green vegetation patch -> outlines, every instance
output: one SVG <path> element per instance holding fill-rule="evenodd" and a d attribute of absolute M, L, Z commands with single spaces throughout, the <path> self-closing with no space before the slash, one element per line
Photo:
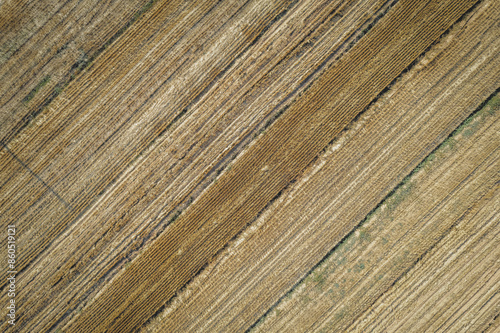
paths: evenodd
<path fill-rule="evenodd" d="M 467 138 L 473 135 L 481 126 L 484 122 L 486 118 L 496 115 L 500 109 L 500 94 L 496 94 L 488 100 L 482 108 L 476 113 L 467 118 L 452 134 L 450 137 L 460 134 Z"/>
<path fill-rule="evenodd" d="M 487 108 L 486 112 L 490 115 L 495 115 L 500 109 L 500 94 L 498 94 L 494 96 L 487 102 L 486 106 Z"/>
<path fill-rule="evenodd" d="M 28 95 L 23 99 L 23 103 L 27 103 L 32 100 L 39 90 L 45 86 L 50 80 L 50 75 L 47 75 L 42 79 Z"/>

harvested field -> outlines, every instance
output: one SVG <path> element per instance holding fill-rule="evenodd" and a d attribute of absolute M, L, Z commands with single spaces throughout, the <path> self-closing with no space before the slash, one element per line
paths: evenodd
<path fill-rule="evenodd" d="M 4 79 L 0 84 L 0 218 L 4 228 L 16 225 L 15 296 L 9 294 L 11 272 L 3 271 L 1 303 L 4 309 L 16 297 L 15 326 L 7 318 L 0 325 L 5 332 L 243 332 L 251 330 L 267 332 L 444 330 L 459 331 L 494 330 L 498 323 L 498 172 L 500 59 L 500 13 L 495 1 L 317 0 L 130 1 L 123 7 L 117 2 L 70 1 L 63 3 L 44 1 L 0 5 L 0 74 Z M 4 250 L 11 241 L 6 235 L 0 242 Z M 482 265 L 469 265 L 470 258 L 480 261 Z"/>
<path fill-rule="evenodd" d="M 500 281 L 494 276 L 498 274 L 499 191 L 498 184 L 500 180 L 498 172 L 500 164 L 498 150 L 500 141 L 498 116 L 500 109 L 487 106 L 482 112 L 468 119 L 468 123 L 448 139 L 434 152 L 424 160 L 413 174 L 405 179 L 357 229 L 342 240 L 314 270 L 283 299 L 255 330 L 263 332 L 304 331 L 354 331 L 411 332 L 450 330 L 482 331 L 498 312 L 498 304 L 493 297 Z M 398 318 L 384 318 L 383 310 Z M 474 330 L 467 326 L 474 325 L 473 317 L 479 321 Z M 445 328 L 449 320 L 456 328 Z M 461 278 L 469 283 L 457 283 Z M 397 307 L 406 307 L 406 312 Z M 471 259 L 478 256 L 482 259 Z"/>
<path fill-rule="evenodd" d="M 5 145 L 45 107 L 63 88 L 72 79 L 85 67 L 115 38 L 147 8 L 148 0 L 133 0 L 126 3 L 115 1 L 65 1 L 45 0 L 41 1 L 27 1 L 5 2 L 0 8 L 0 124 L 0 139 Z"/>
<path fill-rule="evenodd" d="M 180 2 L 162 6 L 155 6 L 111 46 L 103 56 L 113 60 L 102 59 L 74 81 L 37 118 L 37 125 L 27 129 L 7 145 L 9 151 L 31 168 L 45 183 L 39 183 L 27 193 L 15 190 L 26 187 L 32 175 L 15 174 L 0 190 L 2 197 L 13 203 L 5 208 L 9 221 L 15 221 L 22 236 L 19 242 L 29 239 L 31 246 L 19 259 L 20 270 L 29 263 L 93 202 L 109 187 L 110 183 L 122 173 L 158 134 L 164 131 L 181 112 L 223 69 L 224 62 L 229 63 L 232 58 L 228 48 L 219 49 L 222 36 L 212 36 L 223 23 L 219 17 L 225 17 L 233 24 L 228 28 L 239 29 L 247 35 L 246 39 L 230 40 L 222 39 L 238 51 L 247 44 L 261 32 L 265 25 L 250 26 L 248 15 L 257 11 L 269 22 L 273 17 L 267 10 L 281 10 L 277 3 L 267 7 L 263 2 L 255 3 L 256 9 L 248 4 L 238 12 L 238 16 L 226 17 L 231 11 L 236 12 L 242 5 L 238 3 L 225 3 L 210 13 L 215 17 L 202 16 L 211 8 L 206 1 L 195 11 L 184 3 Z M 62 212 L 56 210 L 50 205 L 39 205 L 40 201 L 27 206 L 26 201 L 43 196 L 48 187 L 60 195 L 68 209 Z M 224 56 L 206 57 L 200 48 L 209 37 L 215 38 L 214 52 L 217 48 Z M 42 223 L 33 224 L 32 210 L 46 217 Z M 183 36 L 181 31 L 189 28 L 184 19 L 196 27 Z M 12 164 L 1 164 L 0 169 L 8 173 Z M 197 56 L 191 55 L 193 43 L 198 43 Z M 152 77 L 164 76 L 164 81 L 147 80 Z M 179 22 L 165 19 L 175 14 Z M 158 28 L 165 32 L 166 36 L 156 34 Z M 155 45 L 151 51 L 144 43 Z M 131 61 L 132 56 L 137 59 L 138 65 Z M 101 117 L 105 117 L 110 121 L 103 122 Z M 139 29 L 142 34 L 131 31 Z M 93 80 L 96 75 L 102 80 Z M 151 15 L 157 20 L 149 20 Z M 105 72 L 110 75 L 98 75 Z M 64 113 L 56 112 L 56 108 Z"/>
<path fill-rule="evenodd" d="M 485 12 L 481 11 L 470 19 L 468 29 L 457 27 L 449 33 L 455 37 L 435 46 L 390 89 L 396 93 L 384 96 L 365 113 L 354 127 L 332 144 L 323 157 L 316 161 L 295 185 L 270 207 L 256 223 L 207 269 L 206 275 L 188 286 L 190 298 L 165 310 L 168 315 L 161 316 L 162 330 L 171 331 L 237 331 L 252 324 L 302 276 L 371 211 L 420 161 L 419 157 L 428 155 L 436 146 L 430 139 L 441 136 L 440 142 L 475 108 L 490 94 L 490 90 L 484 91 L 484 96 L 477 96 L 471 91 L 467 92 L 468 83 L 498 80 L 495 74 L 485 67 L 481 68 L 482 56 L 478 56 L 474 66 L 479 72 L 471 72 L 456 64 L 462 58 L 456 54 L 459 48 L 467 55 L 474 46 L 468 43 L 483 34 L 475 28 L 482 24 Z M 436 103 L 436 95 L 442 88 L 439 84 L 452 79 L 463 83 L 448 87 L 445 98 Z M 437 56 L 449 60 L 436 67 L 424 67 Z M 475 52 L 494 55 L 498 45 Z M 276 281 L 288 281 L 287 285 L 279 286 Z M 443 47 L 455 45 L 443 52 Z M 413 105 L 403 112 L 406 105 Z M 352 157 L 354 150 L 358 155 Z M 436 86 L 429 86 L 434 81 Z"/>

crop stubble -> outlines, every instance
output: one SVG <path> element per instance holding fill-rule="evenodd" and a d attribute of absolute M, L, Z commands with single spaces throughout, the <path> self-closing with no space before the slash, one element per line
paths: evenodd
<path fill-rule="evenodd" d="M 148 327 L 148 331 L 233 331 L 244 330 L 252 324 L 340 240 L 413 168 L 487 97 L 498 83 L 499 56 L 494 11 L 489 12 L 492 2 L 485 2 L 468 18 L 452 29 L 443 41 L 432 47 L 426 55 L 388 91 L 386 96 L 367 111 L 367 120 L 360 121 L 346 138 L 342 138 L 330 155 L 317 161 L 293 189 L 263 214 L 250 233 L 237 240 L 199 277 Z"/>
<path fill-rule="evenodd" d="M 146 320 L 198 271 L 230 239 L 247 223 L 290 181 L 316 156 L 318 152 L 384 88 L 475 2 L 430 2 L 417 5 L 402 0 L 335 66 L 324 73 L 313 85 L 260 139 L 243 154 L 228 172 L 221 176 L 219 181 L 208 189 L 179 219 L 133 262 L 127 270 L 110 283 L 69 328 L 75 330 L 89 327 L 94 330 L 125 331 L 135 328 Z"/>
<path fill-rule="evenodd" d="M 0 141 L 7 144 L 43 105 L 58 91 L 84 66 L 117 34 L 139 13 L 141 8 L 146 4 L 148 0 L 133 0 L 126 3 L 112 0 L 108 1 L 63 1 L 46 0 L 42 1 L 4 1 L 0 8 Z"/>
<path fill-rule="evenodd" d="M 20 301 L 27 309 L 21 323 L 25 329 L 44 330 L 51 326 L 63 313 L 80 305 L 82 294 L 86 299 L 100 280 L 119 264 L 127 252 L 135 250 L 142 244 L 142 240 L 161 218 L 161 212 L 171 210 L 179 200 L 196 186 L 211 167 L 207 162 L 217 161 L 229 142 L 237 143 L 246 133 L 240 134 L 239 127 L 254 127 L 262 118 L 262 104 L 266 105 L 268 110 L 273 106 L 267 99 L 251 97 L 260 90 L 273 91 L 273 103 L 279 103 L 287 91 L 291 93 L 298 88 L 298 84 L 314 73 L 315 65 L 345 42 L 347 36 L 360 27 L 367 17 L 383 7 L 381 2 L 347 3 L 331 3 L 332 11 L 323 9 L 326 3 L 315 2 L 315 7 L 305 4 L 283 19 L 276 29 L 268 31 L 255 46 L 226 77 L 221 78 L 218 88 L 208 93 L 193 107 L 194 111 L 167 137 L 151 148 L 151 154 L 146 156 L 115 184 L 98 203 L 83 215 L 78 222 L 50 246 L 26 273 L 21 275 L 20 282 L 29 281 L 23 288 Z M 288 54 L 288 50 L 276 47 L 282 42 L 282 31 L 294 20 L 302 20 L 308 12 L 318 13 L 314 16 L 310 15 L 306 27 L 291 36 L 296 38 L 288 41 L 289 50 L 300 41 L 308 30 L 317 26 L 326 17 L 317 7 L 322 8 L 330 17 L 335 17 L 339 11 L 353 7 L 340 21 L 325 32 L 322 27 L 322 41 L 310 51 L 275 68 L 273 61 L 266 67 L 273 68 L 270 74 L 274 79 L 272 86 L 265 77 L 249 94 L 235 111 L 234 103 L 212 105 L 220 90 L 228 92 L 233 87 L 233 99 L 246 92 L 250 85 L 245 81 L 240 83 L 242 92 L 235 88 L 243 70 L 255 62 L 259 64 L 255 70 L 253 82 L 262 77 L 263 65 L 266 59 L 273 59 L 269 44 L 282 57 Z M 224 126 L 231 117 L 235 118 L 230 131 L 218 140 L 213 139 L 210 128 Z M 188 154 L 182 160 L 185 168 L 179 168 L 177 160 L 164 155 L 174 149 Z M 218 113 L 226 113 L 225 117 L 213 123 L 210 109 L 219 109 Z M 254 106 L 256 114 L 245 114 L 248 119 L 240 119 L 245 107 Z M 198 130 L 196 124 L 206 122 L 206 129 Z M 204 138 L 197 137 L 199 132 L 211 134 Z M 338 35 L 342 36 L 333 43 L 329 40 Z M 196 169 L 188 168 L 189 164 L 195 165 Z M 215 141 L 205 143 L 201 139 Z M 263 56 L 255 58 L 256 52 Z M 196 142 L 196 150 L 191 146 Z M 29 317 L 30 323 L 24 321 Z M 251 73 L 247 68 L 247 76 Z M 304 62 L 308 58 L 310 63 Z M 170 203 L 164 206 L 165 201 Z"/>
<path fill-rule="evenodd" d="M 12 176 L 0 190 L 7 224 L 16 223 L 19 233 L 19 243 L 26 251 L 18 255 L 20 271 L 44 249 L 95 200 L 159 133 L 163 132 L 177 115 L 208 87 L 233 59 L 260 34 L 269 22 L 285 8 L 289 1 L 279 2 L 246 1 L 226 2 L 207 1 L 186 4 L 183 0 L 156 5 L 124 33 L 85 74 L 78 77 L 37 117 L 35 126 L 25 129 L 9 143 L 8 148 L 44 182 L 33 183 L 32 173 L 13 173 L 20 166 L 10 160 L 2 158 L 0 162 L 1 172 Z M 50 191 L 58 194 L 70 209 L 62 212 L 56 209 L 62 203 L 55 201 L 41 202 Z M 210 47 L 208 51 L 203 49 L 204 42 Z M 35 216 L 45 216 L 42 221 Z M 3 148 L 2 155 L 9 154 Z"/>
<path fill-rule="evenodd" d="M 500 193 L 498 185 L 483 197 L 483 201 L 471 207 L 472 213 L 467 213 L 444 239 L 434 247 L 432 251 L 386 293 L 351 326 L 356 329 L 388 332 L 455 331 L 464 331 L 475 332 L 484 331 L 500 312 L 500 253 L 500 199 Z M 498 170 L 499 164 L 495 164 Z"/>
<path fill-rule="evenodd" d="M 498 284 L 498 218 L 500 121 L 498 122 L 499 111 L 497 106 L 496 114 L 488 115 L 488 110 L 474 117 L 474 124 L 465 127 L 442 145 L 422 164 L 422 168 L 410 177 L 353 233 L 298 285 L 255 330 L 261 332 L 305 331 L 318 332 L 366 331 L 399 332 L 441 331 L 446 328 L 452 331 L 482 331 L 498 312 L 494 297 Z"/>

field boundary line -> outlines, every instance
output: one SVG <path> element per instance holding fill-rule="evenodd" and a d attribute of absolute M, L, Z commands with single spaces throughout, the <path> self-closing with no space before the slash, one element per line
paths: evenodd
<path fill-rule="evenodd" d="M 27 170 L 32 177 L 36 179 L 46 187 L 51 193 L 55 195 L 58 200 L 69 210 L 73 210 L 73 207 L 67 202 L 51 187 L 38 175 L 30 169 L 28 165 L 27 165 L 20 159 L 9 149 L 7 145 L 0 141 L 0 143 L 5 150 L 25 169 Z"/>

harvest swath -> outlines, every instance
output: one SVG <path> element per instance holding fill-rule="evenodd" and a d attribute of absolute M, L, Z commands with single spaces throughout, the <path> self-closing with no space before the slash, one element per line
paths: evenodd
<path fill-rule="evenodd" d="M 16 326 L 2 321 L 2 332 L 174 332 L 315 331 L 429 329 L 494 329 L 500 310 L 494 301 L 499 282 L 497 270 L 498 196 L 498 97 L 493 95 L 500 85 L 499 12 L 495 0 L 471 1 L 349 0 L 286 0 L 132 1 L 121 7 L 120 2 L 66 1 L 27 1 L 19 7 L 1 3 L 0 70 L 0 129 L 0 218 L 3 225 L 17 225 Z M 449 279 L 480 281 L 440 290 L 431 287 Z M 469 253 L 490 263 L 475 267 L 465 265 Z M 10 303 L 4 269 L 0 304 Z M 336 266 L 342 251 L 342 264 L 328 274 L 321 270 L 331 262 Z M 406 299 L 421 305 L 422 311 L 414 314 Z M 462 254 L 442 265 L 451 249 Z M 390 207 L 389 221 L 374 223 Z M 398 304 L 396 314 L 387 310 L 386 303 Z M 466 302 L 469 288 L 477 290 L 472 301 Z M 441 317 L 439 321 L 428 320 L 427 311 Z M 340 293 L 333 285 L 345 277 Z M 415 206 L 414 196 L 428 198 Z M 422 281 L 432 281 L 415 291 Z M 458 247 L 471 236 L 467 247 Z M 8 247 L 4 236 L 0 247 Z M 448 219 L 442 224 L 439 213 Z"/>
<path fill-rule="evenodd" d="M 210 265 L 204 274 L 193 281 L 186 290 L 151 326 L 151 331 L 238 331 L 253 324 L 350 231 L 419 163 L 420 157 L 428 155 L 436 146 L 435 137 L 441 142 L 476 108 L 493 92 L 491 87 L 499 84 L 498 75 L 499 58 L 495 52 L 500 46 L 490 30 L 499 28 L 492 26 L 484 26 L 484 22 L 495 15 L 486 11 L 487 6 L 481 6 L 473 15 L 450 31 L 445 41 L 433 46 L 423 58 L 408 72 L 344 134 L 328 148 L 326 154 L 308 168 L 300 180 L 286 192 L 239 238 Z M 477 95 L 480 90 L 469 90 L 470 84 L 487 88 Z M 445 97 L 436 102 L 436 95 L 442 91 L 446 87 Z M 485 39 L 480 49 L 474 44 L 477 39 Z M 470 65 L 463 62 L 463 56 L 469 56 Z M 435 66 L 426 66 L 433 61 Z M 297 316 L 298 322 L 305 319 Z M 449 84 L 453 79 L 457 84 Z"/>
<path fill-rule="evenodd" d="M 407 178 L 392 195 L 388 197 L 368 219 L 351 234 L 283 300 L 255 331 L 264 332 L 284 332 L 300 327 L 299 331 L 362 331 L 403 332 L 440 331 L 449 325 L 457 327 L 453 331 L 459 331 L 459 326 L 467 327 L 467 331 L 481 331 L 499 313 L 494 295 L 499 283 L 497 277 L 500 269 L 498 262 L 499 200 L 500 136 L 499 107 L 487 106 L 482 112 L 468 120 L 468 124 L 448 139 L 419 166 L 419 171 Z M 467 316 L 457 311 L 462 307 L 469 310 Z M 465 279 L 463 283 L 451 282 L 455 279 Z"/>
<path fill-rule="evenodd" d="M 65 1 L 44 0 L 40 1 L 6 1 L 0 10 L 0 124 L 0 139 L 5 145 L 20 131 L 53 96 L 59 93 L 67 82 L 72 79 L 99 54 L 102 49 L 142 12 L 146 10 L 147 0 L 132 0 L 124 4 L 120 1 Z"/>
<path fill-rule="evenodd" d="M 239 52 L 257 36 L 277 13 L 279 4 L 261 2 L 245 5 L 236 16 L 229 17 L 231 30 L 238 28 L 248 37 L 232 36 L 230 40 L 219 30 L 230 11 L 237 12 L 242 3 L 220 3 L 206 16 L 206 11 L 212 9 L 209 2 L 204 1 L 194 8 L 179 0 L 179 3 L 169 2 L 167 6 L 155 6 L 122 35 L 87 72 L 77 78 L 37 117 L 35 126 L 27 128 L 7 145 L 8 151 L 29 166 L 30 172 L 11 172 L 19 165 L 1 160 L 0 171 L 11 176 L 0 191 L 8 224 L 15 221 L 20 233 L 19 245 L 26 243 L 25 251 L 20 254 L 19 269 L 26 266 L 94 201 L 99 197 L 153 139 L 168 128 L 170 123 L 205 89 L 212 84 L 212 80 L 229 64 L 234 56 L 230 51 Z M 200 48 L 210 38 L 215 38 L 213 49 L 221 53 L 208 58 Z M 246 16 L 267 21 L 254 26 Z M 62 200 L 44 199 L 56 192 Z M 221 48 L 220 38 L 231 46 Z M 44 183 L 32 180 L 35 173 Z M 187 23 L 195 26 L 185 34 L 181 34 L 190 27 Z M 259 16 L 254 16 L 252 10 L 258 11 Z M 33 198 L 37 200 L 34 204 L 28 204 Z M 173 15 L 177 20 L 166 20 Z M 151 79 L 161 76 L 162 80 Z M 193 49 L 193 44 L 200 45 Z M 64 209 L 59 209 L 62 202 Z M 36 219 L 41 215 L 43 220 Z"/>
<path fill-rule="evenodd" d="M 51 292 L 57 290 L 59 297 L 57 302 L 51 302 L 35 318 L 44 318 L 44 326 L 48 319 L 71 308 L 89 297 L 88 293 L 106 273 L 106 278 L 117 272 L 109 273 L 118 262 L 122 266 L 128 259 L 123 258 L 133 256 L 141 243 L 153 238 L 158 229 L 169 220 L 169 216 L 190 192 L 192 196 L 211 178 L 209 173 L 215 162 L 223 160 L 228 141 L 240 146 L 248 133 L 239 133 L 238 127 L 257 127 L 259 121 L 263 121 L 262 108 L 268 115 L 272 109 L 268 99 L 263 101 L 248 97 L 235 108 L 234 103 L 218 105 L 219 114 L 228 109 L 218 120 L 210 110 L 219 90 L 210 93 L 211 99 L 203 98 L 169 136 L 152 146 L 149 154 L 144 154 L 131 171 L 125 174 L 101 200 L 79 219 L 78 224 L 60 236 L 46 252 L 52 254 L 38 261 L 27 275 L 23 276 L 22 281 L 29 281 L 26 290 L 36 290 L 36 295 L 31 292 L 23 295 L 22 301 L 29 306 L 29 313 L 32 317 L 38 311 L 41 297 L 52 299 L 51 293 L 47 292 L 47 281 L 52 287 Z M 295 66 L 282 74 L 276 69 L 269 75 L 276 79 L 281 78 L 282 84 L 261 82 L 259 89 L 269 88 L 294 91 L 301 82 L 292 81 L 299 77 L 305 78 L 317 69 L 304 60 L 311 55 L 307 54 L 285 64 Z M 356 26 L 352 27 L 352 20 L 360 15 L 358 11 L 352 11 L 327 33 L 331 34 L 346 29 L 355 30 Z M 193 130 L 200 119 L 207 120 L 205 133 L 222 136 L 216 140 L 207 135 L 200 139 Z M 334 50 L 344 39 L 332 45 L 327 42 L 319 43 L 315 51 L 318 56 L 325 57 L 324 49 Z M 222 79 L 219 84 L 224 91 L 232 87 L 238 92 L 233 84 L 239 74 Z M 234 119 L 229 127 L 231 131 L 217 134 L 213 127 L 220 127 L 230 119 Z M 174 149 L 180 150 L 178 156 L 193 145 L 184 158 L 164 157 Z M 255 114 L 243 114 L 242 104 L 257 105 Z M 286 21 L 301 18 L 304 14 L 302 10 L 282 18 Z M 272 40 L 254 46 L 259 50 L 267 47 Z M 147 179 L 158 179 L 152 187 Z M 340 7 L 330 15 L 336 16 L 338 11 L 346 7 Z M 280 100 L 275 92 L 273 103 Z M 250 48 L 249 55 L 258 52 Z M 59 259 L 56 263 L 52 260 L 54 255 Z M 312 12 L 316 7 L 304 9 Z M 375 5 L 370 10 L 381 9 Z M 29 327 L 32 329 L 43 329 L 43 327 Z M 270 28 L 269 34 L 276 34 Z M 170 169 L 167 175 L 163 169 Z M 262 53 L 267 58 L 269 53 Z M 209 144 L 210 149 L 203 148 Z M 123 228 L 117 227 L 118 222 Z"/>
<path fill-rule="evenodd" d="M 442 33 L 449 25 L 439 31 L 434 23 L 442 21 L 437 26 L 443 26 L 448 18 L 450 25 L 468 6 L 464 3 L 441 2 L 439 6 L 424 4 L 415 7 L 412 3 L 400 2 L 342 59 L 340 63 L 324 73 L 315 83 L 266 133 L 239 158 L 230 171 L 226 173 L 197 200 L 197 204 L 189 209 L 129 266 L 127 271 L 117 277 L 74 323 L 68 329 L 77 331 L 86 327 L 97 330 L 126 331 L 141 324 L 151 316 L 207 263 L 209 259 L 247 223 L 290 181 L 309 163 L 316 154 L 386 86 Z M 391 14 L 398 18 L 411 18 L 404 26 L 401 20 L 391 19 Z M 133 302 L 138 307 L 130 307 L 128 302 Z"/>

